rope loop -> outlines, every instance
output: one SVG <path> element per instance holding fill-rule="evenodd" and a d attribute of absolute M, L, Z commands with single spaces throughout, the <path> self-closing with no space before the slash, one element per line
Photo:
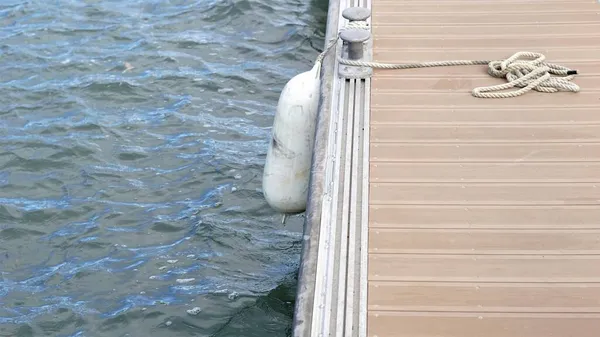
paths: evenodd
<path fill-rule="evenodd" d="M 369 28 L 369 26 L 367 22 L 365 21 L 351 21 L 347 23 L 345 27 L 342 28 L 342 30 L 353 29 L 363 29 L 368 30 Z"/>
<path fill-rule="evenodd" d="M 516 53 L 504 60 L 453 60 L 396 64 L 344 59 L 338 56 L 338 63 L 345 65 L 363 67 L 368 67 L 376 69 L 406 69 L 469 65 L 487 65 L 489 76 L 506 79 L 509 83 L 484 87 L 477 87 L 472 90 L 472 96 L 480 98 L 510 98 L 520 96 L 532 90 L 547 93 L 552 93 L 560 91 L 579 92 L 581 87 L 572 82 L 578 71 L 559 65 L 545 62 L 545 56 L 540 53 L 522 51 Z M 351 21 L 341 30 L 352 29 L 370 29 L 367 21 Z M 334 38 L 318 57 L 316 62 L 320 63 L 333 46 L 337 44 L 338 38 Z M 519 88 L 511 91 L 505 91 L 514 88 Z"/>
<path fill-rule="evenodd" d="M 486 98 L 501 98 L 516 97 L 524 94 L 532 90 L 540 92 L 551 93 L 563 91 L 579 92 L 580 88 L 575 84 L 571 82 L 577 72 L 559 65 L 544 62 L 546 57 L 543 54 L 531 52 L 518 52 L 506 59 L 501 61 L 492 61 L 488 63 L 488 74 L 497 78 L 506 78 L 509 83 L 493 86 L 475 88 L 472 93 L 475 97 Z M 517 90 L 506 92 L 496 92 L 513 88 L 522 88 Z"/>

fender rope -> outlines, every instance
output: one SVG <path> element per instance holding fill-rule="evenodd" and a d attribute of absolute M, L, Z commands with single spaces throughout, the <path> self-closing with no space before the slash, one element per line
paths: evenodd
<path fill-rule="evenodd" d="M 547 93 L 562 91 L 579 92 L 581 87 L 572 82 L 578 71 L 559 65 L 545 62 L 545 56 L 540 53 L 521 51 L 504 60 L 453 60 L 396 64 L 344 59 L 338 56 L 338 62 L 343 65 L 384 69 L 406 69 L 470 65 L 488 65 L 488 74 L 497 78 L 505 78 L 509 83 L 484 87 L 477 87 L 472 90 L 472 96 L 479 98 L 510 98 L 520 96 L 532 90 Z M 369 29 L 368 23 L 364 21 L 353 21 L 341 29 Z M 331 41 L 317 58 L 315 63 L 321 63 L 326 55 L 338 41 L 339 37 Z M 517 90 L 498 92 L 512 88 L 521 88 Z"/>

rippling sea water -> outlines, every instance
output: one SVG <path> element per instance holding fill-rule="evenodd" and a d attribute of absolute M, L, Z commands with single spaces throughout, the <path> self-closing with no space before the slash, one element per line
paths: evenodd
<path fill-rule="evenodd" d="M 303 219 L 295 217 L 282 226 L 279 217 L 266 205 L 261 192 L 262 167 L 279 92 L 290 77 L 309 69 L 323 43 L 327 5 L 326 1 L 276 0 L 4 0 L 0 2 L 0 336 L 282 336 L 290 335 Z M 195 315 L 186 312 L 196 307 L 202 310 Z"/>

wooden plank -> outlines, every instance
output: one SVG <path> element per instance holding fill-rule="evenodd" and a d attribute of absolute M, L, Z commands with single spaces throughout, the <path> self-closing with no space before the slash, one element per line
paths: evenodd
<path fill-rule="evenodd" d="M 375 337 L 571 337 L 595 337 L 600 326 L 600 214 L 600 44 L 600 2 L 589 0 L 447 0 L 381 0 L 373 2 L 374 60 L 382 62 L 418 62 L 463 59 L 501 60 L 519 51 L 543 52 L 548 60 L 580 71 L 574 82 L 581 86 L 581 93 L 530 93 L 514 99 L 479 99 L 471 96 L 471 89 L 505 82 L 488 76 L 486 65 L 396 70 L 374 70 L 371 90 L 368 300 L 368 335 Z"/>

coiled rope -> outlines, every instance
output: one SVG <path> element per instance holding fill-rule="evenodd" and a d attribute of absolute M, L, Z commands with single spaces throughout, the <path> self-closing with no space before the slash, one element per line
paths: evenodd
<path fill-rule="evenodd" d="M 484 87 L 477 87 L 472 90 L 472 96 L 479 98 L 510 98 L 520 96 L 532 90 L 547 93 L 562 91 L 579 92 L 581 87 L 572 82 L 578 71 L 559 65 L 545 62 L 545 56 L 540 53 L 522 51 L 516 53 L 504 60 L 454 60 L 396 64 L 344 59 L 338 56 L 338 63 L 345 65 L 383 69 L 406 69 L 470 65 L 488 65 L 488 74 L 497 78 L 505 78 L 509 83 Z M 368 23 L 364 21 L 352 21 L 342 29 L 369 29 Z M 331 48 L 337 44 L 339 36 L 331 41 L 317 58 L 316 62 L 320 64 Z M 513 91 L 501 91 L 512 88 L 521 88 Z"/>

